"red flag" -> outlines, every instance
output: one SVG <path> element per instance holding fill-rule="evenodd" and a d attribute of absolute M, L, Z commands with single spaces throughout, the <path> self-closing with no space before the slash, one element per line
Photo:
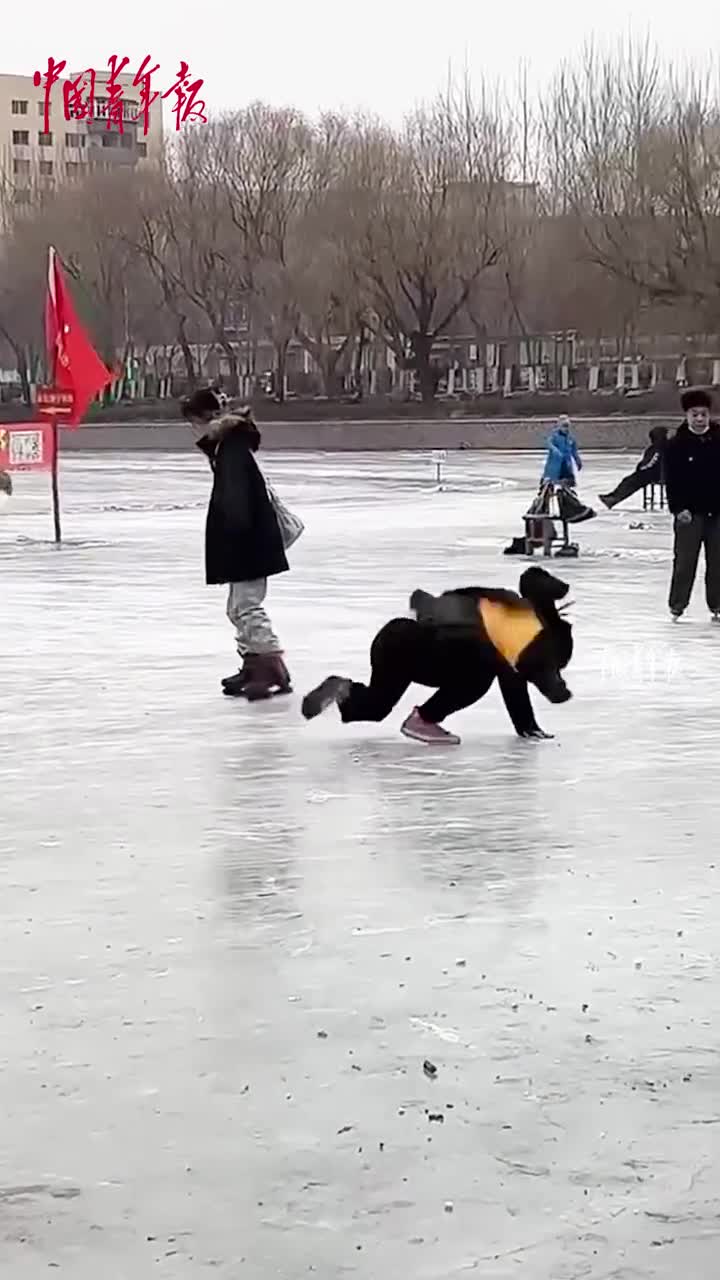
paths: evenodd
<path fill-rule="evenodd" d="M 58 389 L 72 391 L 74 398 L 74 409 L 69 421 L 72 425 L 77 425 L 93 397 L 114 380 L 114 376 L 99 358 L 78 319 L 54 249 L 49 249 L 49 269 L 45 319 L 49 362 L 50 383 Z"/>

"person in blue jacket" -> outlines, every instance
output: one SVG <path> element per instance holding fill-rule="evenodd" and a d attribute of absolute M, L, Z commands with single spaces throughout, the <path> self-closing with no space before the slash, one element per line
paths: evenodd
<path fill-rule="evenodd" d="M 548 440 L 546 457 L 538 492 L 527 513 L 538 516 L 550 514 L 552 497 L 556 497 L 559 516 L 568 523 L 579 523 L 595 517 L 595 511 L 581 502 L 576 491 L 576 474 L 582 467 L 582 461 L 577 443 L 571 431 L 570 419 L 563 414 L 558 420 Z M 505 551 L 506 555 L 525 554 L 526 544 L 524 535 L 513 539 Z"/>
<path fill-rule="evenodd" d="M 556 493 L 560 516 L 569 523 L 577 523 L 593 518 L 596 512 L 581 502 L 576 492 L 577 474 L 582 468 L 582 460 L 577 443 L 572 433 L 570 419 L 562 414 L 549 438 L 546 458 L 541 483 L 541 495 L 545 486 L 552 486 Z"/>
<path fill-rule="evenodd" d="M 582 462 L 577 443 L 571 432 L 569 417 L 562 415 L 548 440 L 548 448 L 542 480 L 557 484 L 568 483 L 574 488 L 576 481 L 576 473 L 582 469 Z"/>

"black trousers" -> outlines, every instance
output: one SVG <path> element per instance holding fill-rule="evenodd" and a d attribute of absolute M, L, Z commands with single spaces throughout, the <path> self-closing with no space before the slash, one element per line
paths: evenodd
<path fill-rule="evenodd" d="M 669 597 L 669 608 L 676 613 L 683 613 L 688 606 L 695 580 L 701 547 L 705 552 L 705 586 L 707 606 L 711 612 L 720 612 L 720 516 L 704 516 L 694 515 L 690 523 L 684 525 L 674 521 L 674 550 L 673 569 Z"/>
<path fill-rule="evenodd" d="M 634 471 L 622 479 L 614 490 L 604 496 L 614 505 L 617 505 L 648 485 L 660 483 L 662 478 L 661 467 L 657 466 L 648 468 L 642 471 Z"/>
<path fill-rule="evenodd" d="M 371 676 L 368 685 L 353 681 L 349 696 L 340 705 L 341 718 L 346 723 L 361 721 L 380 722 L 388 716 L 413 682 L 436 690 L 418 709 L 425 721 L 438 724 L 450 715 L 471 705 L 484 696 L 497 676 L 505 704 L 516 731 L 521 735 L 538 729 L 530 699 L 526 681 L 492 655 L 487 644 L 479 638 L 442 634 L 432 627 L 407 618 L 396 618 L 386 624 L 376 636 L 371 647 Z"/>

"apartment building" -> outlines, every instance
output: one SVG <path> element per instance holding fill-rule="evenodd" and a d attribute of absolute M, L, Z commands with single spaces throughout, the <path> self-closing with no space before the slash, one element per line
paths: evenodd
<path fill-rule="evenodd" d="M 163 140 L 162 103 L 159 96 L 149 107 L 147 133 L 142 115 L 139 89 L 133 86 L 133 74 L 122 74 L 116 79 L 123 89 L 121 130 L 117 120 L 108 121 L 107 69 L 96 72 L 92 115 L 67 119 L 62 79 L 52 86 L 50 97 L 49 128 L 45 129 L 45 89 L 34 85 L 33 76 L 0 75 L 0 175 L 5 190 L 10 191 L 16 204 L 30 203 L 33 188 L 82 175 L 90 165 L 129 166 L 159 158 Z M 66 79 L 73 80 L 81 73 L 73 70 Z"/>

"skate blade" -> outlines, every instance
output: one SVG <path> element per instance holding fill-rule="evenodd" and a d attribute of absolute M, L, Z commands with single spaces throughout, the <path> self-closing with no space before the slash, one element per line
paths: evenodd
<path fill-rule="evenodd" d="M 452 736 L 446 738 L 429 740 L 418 733 L 401 726 L 401 732 L 407 739 L 415 741 L 430 747 L 435 746 L 456 746 L 460 745 L 460 738 Z"/>
<path fill-rule="evenodd" d="M 248 694 L 245 690 L 234 691 L 229 689 L 223 689 L 223 693 L 226 697 L 238 699 L 239 698 L 249 702 L 267 701 L 275 697 L 288 695 L 293 692 L 292 687 L 278 688 L 270 690 L 259 695 Z"/>

